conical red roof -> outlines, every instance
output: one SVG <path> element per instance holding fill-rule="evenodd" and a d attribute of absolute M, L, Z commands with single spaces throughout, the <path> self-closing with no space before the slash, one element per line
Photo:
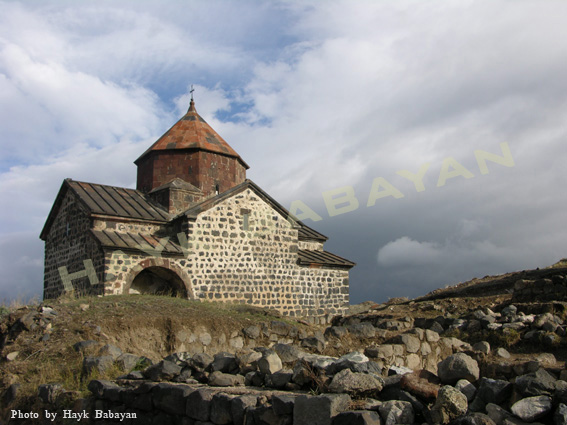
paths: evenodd
<path fill-rule="evenodd" d="M 176 150 L 189 149 L 198 149 L 217 153 L 237 158 L 248 170 L 249 167 L 227 142 L 197 113 L 194 101 L 191 100 L 189 109 L 186 114 L 165 133 L 147 150 L 134 162 L 137 163 L 152 151 Z"/>

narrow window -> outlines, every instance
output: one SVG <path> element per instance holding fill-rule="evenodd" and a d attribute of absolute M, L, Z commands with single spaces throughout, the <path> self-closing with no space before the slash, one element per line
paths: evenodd
<path fill-rule="evenodd" d="M 218 183 L 215 187 L 215 195 L 218 195 L 220 193 L 220 189 Z"/>

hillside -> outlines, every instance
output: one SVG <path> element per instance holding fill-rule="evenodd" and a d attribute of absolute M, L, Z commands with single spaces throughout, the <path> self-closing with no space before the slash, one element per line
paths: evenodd
<path fill-rule="evenodd" d="M 198 302 L 176 298 L 152 296 L 118 296 L 60 300 L 3 312 L 0 321 L 0 420 L 7 420 L 11 409 L 42 410 L 46 405 L 46 398 L 38 397 L 38 386 L 56 382 L 65 390 L 54 403 L 61 409 L 90 399 L 92 391 L 88 384 L 94 379 L 115 379 L 129 370 L 143 369 L 150 363 L 156 364 L 173 353 L 186 353 L 187 359 L 202 352 L 215 357 L 219 353 L 236 353 L 237 360 L 272 347 L 284 362 L 300 359 L 295 350 L 300 349 L 319 357 L 336 358 L 357 351 L 371 358 L 377 373 L 387 376 L 391 366 L 413 369 L 425 369 L 436 372 L 438 362 L 455 351 L 474 352 L 483 376 L 514 378 L 512 371 L 523 371 L 534 360 L 558 374 L 567 359 L 567 333 L 563 321 L 567 316 L 565 264 L 561 262 L 551 268 L 522 271 L 478 279 L 435 291 L 413 300 L 395 299 L 383 304 L 367 303 L 351 307 L 349 315 L 334 318 L 332 323 L 316 325 L 280 317 L 275 313 L 247 306 Z M 176 382 L 207 382 L 211 375 L 193 370 L 191 379 Z M 328 374 L 321 381 L 315 380 L 306 389 L 319 392 L 333 376 Z M 491 351 L 481 355 L 470 347 L 482 342 L 491 345 Z M 102 367 L 95 360 L 114 355 L 110 365 Z M 400 354 L 384 354 L 384 347 L 400 347 Z M 289 381 L 287 387 L 297 390 L 306 388 Z M 414 336 L 418 336 L 416 352 L 412 347 Z M 124 364 L 133 357 L 136 361 L 127 368 Z M 423 332 L 430 332 L 426 343 Z M 439 335 L 430 341 L 430 334 Z"/>

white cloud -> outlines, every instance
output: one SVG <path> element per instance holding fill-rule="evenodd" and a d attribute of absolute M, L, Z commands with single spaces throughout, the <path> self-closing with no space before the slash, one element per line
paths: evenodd
<path fill-rule="evenodd" d="M 195 83 L 198 112 L 227 140 L 251 167 L 248 175 L 285 205 L 298 198 L 319 209 L 322 205 L 321 192 L 352 185 L 362 206 L 365 202 L 373 177 L 384 177 L 406 196 L 393 202 L 381 199 L 373 208 L 360 207 L 346 224 L 348 232 L 330 227 L 331 232 L 343 233 L 342 245 L 354 247 L 344 255 L 359 263 L 352 275 L 366 282 L 387 269 L 395 290 L 398 276 L 413 268 L 423 274 L 454 276 L 458 272 L 528 264 L 549 263 L 565 255 L 567 235 L 563 230 L 561 213 L 567 206 L 562 194 L 566 183 L 564 142 L 567 135 L 567 35 L 563 21 L 567 3 L 555 1 L 435 2 L 402 1 L 394 3 L 370 1 L 288 2 L 191 2 L 140 2 L 122 1 L 99 3 L 0 3 L 0 106 L 4 112 L 0 128 L 1 161 L 0 195 L 11 200 L 11 208 L 0 212 L 1 231 L 30 224 L 38 233 L 63 177 L 133 187 L 135 176 L 134 160 L 188 109 L 188 84 Z M 473 152 L 476 148 L 498 154 L 501 141 L 509 144 L 516 166 L 489 165 L 490 174 L 481 176 Z M 473 179 L 451 178 L 444 187 L 436 187 L 443 158 L 452 157 L 475 174 Z M 413 183 L 396 174 L 401 168 L 416 172 L 424 162 L 432 163 L 424 179 L 425 192 L 416 193 Z M 385 286 L 375 286 L 374 291 L 380 295 Z"/>

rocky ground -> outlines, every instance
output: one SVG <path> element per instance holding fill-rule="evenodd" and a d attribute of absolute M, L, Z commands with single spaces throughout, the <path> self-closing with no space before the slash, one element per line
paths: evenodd
<path fill-rule="evenodd" d="M 154 316 L 149 313 L 164 299 L 137 306 L 121 299 L 87 300 L 18 310 L 4 316 L 0 326 L 2 421 L 27 424 L 26 419 L 10 419 L 11 410 L 59 412 L 58 422 L 67 410 L 71 422 L 81 412 L 88 412 L 90 421 L 101 423 L 159 424 L 163 423 L 233 425 L 288 424 L 506 424 L 567 424 L 567 373 L 565 369 L 567 337 L 566 269 L 555 268 L 521 272 L 468 282 L 412 300 L 396 299 L 384 304 L 366 303 L 352 307 L 349 314 L 318 326 L 267 316 L 259 312 L 197 310 L 192 316 L 180 317 L 188 306 L 180 303 L 178 315 L 173 304 Z M 142 319 L 131 312 L 135 308 L 148 323 L 145 343 L 131 340 L 132 327 Z M 55 363 L 57 358 L 65 358 L 70 367 L 66 368 Z M 58 374 L 45 374 L 45 367 L 59 370 Z M 29 375 L 35 365 L 39 379 Z M 45 417 L 28 421 L 37 424 Z M 178 320 L 163 320 L 164 315 Z"/>

